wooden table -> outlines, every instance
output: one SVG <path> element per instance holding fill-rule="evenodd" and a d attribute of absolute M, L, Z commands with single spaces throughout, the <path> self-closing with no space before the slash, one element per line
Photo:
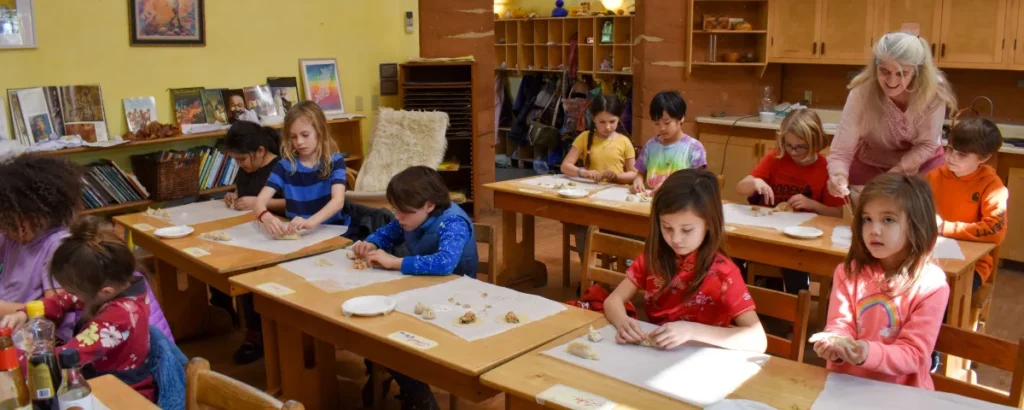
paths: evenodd
<path fill-rule="evenodd" d="M 93 395 L 105 405 L 112 410 L 160 410 L 156 405 L 114 376 L 110 375 L 105 375 L 93 379 L 87 380 L 92 390 Z"/>
<path fill-rule="evenodd" d="M 604 397 L 619 404 L 618 409 L 696 409 L 700 408 L 671 397 L 624 382 L 541 353 L 541 352 L 566 343 L 586 333 L 587 329 L 579 329 L 486 373 L 481 377 L 482 383 L 486 386 L 506 393 L 506 409 L 538 409 L 543 408 L 562 409 L 552 403 L 537 404 L 536 396 L 557 383 Z M 728 398 L 740 398 L 762 402 L 779 409 L 809 409 L 823 388 L 828 371 L 823 368 L 796 362 L 782 358 L 771 357 L 761 371 L 732 393 Z M 597 328 L 607 325 L 607 320 L 601 319 L 592 325 Z"/>
<path fill-rule="evenodd" d="M 490 337 L 470 342 L 439 327 L 402 313 L 394 312 L 385 316 L 370 318 L 343 316 L 340 306 L 344 300 L 363 295 L 391 295 L 404 291 L 433 285 L 455 279 L 455 276 L 439 277 L 414 276 L 335 293 L 326 293 L 300 277 L 280 267 L 274 267 L 233 277 L 231 284 L 249 289 L 254 293 L 256 310 L 262 315 L 269 392 L 280 388 L 284 398 L 300 400 L 308 409 L 337 409 L 337 393 L 334 369 L 335 348 L 343 349 L 447 391 L 460 398 L 474 402 L 486 400 L 500 392 L 479 383 L 480 375 L 549 341 L 602 318 L 601 314 L 571 307 L 560 313 Z M 405 331 L 439 343 L 434 348 L 420 350 L 387 337 L 398 331 Z M 285 296 L 275 296 L 257 287 L 268 282 L 276 283 L 295 291 Z"/>
<path fill-rule="evenodd" d="M 279 254 L 232 246 L 198 238 L 202 233 L 225 229 L 244 223 L 252 223 L 254 217 L 249 214 L 193 225 L 195 232 L 187 237 L 176 239 L 162 239 L 155 236 L 152 230 L 139 230 L 136 224 L 147 224 L 155 228 L 171 226 L 169 222 L 138 213 L 113 217 L 115 222 L 125 227 L 131 241 L 154 255 L 156 284 L 154 290 L 176 339 L 183 340 L 203 334 L 210 324 L 207 285 L 233 296 L 248 293 L 246 289 L 231 284 L 227 279 L 231 276 L 248 272 L 280 263 L 342 248 L 352 242 L 339 236 L 288 254 Z M 211 255 L 195 257 L 183 250 L 193 247 L 203 248 Z"/>

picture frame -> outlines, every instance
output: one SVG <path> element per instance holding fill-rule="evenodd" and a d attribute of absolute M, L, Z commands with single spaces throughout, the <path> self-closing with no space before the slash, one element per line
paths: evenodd
<path fill-rule="evenodd" d="M 205 18 L 205 0 L 128 0 L 130 23 L 130 45 L 164 45 L 205 46 L 206 41 Z"/>
<path fill-rule="evenodd" d="M 302 83 L 306 99 L 316 102 L 327 115 L 345 114 L 345 111 L 336 58 L 312 58 L 310 59 L 300 59 L 300 70 L 302 78 Z"/>
<path fill-rule="evenodd" d="M 33 48 L 37 47 L 33 0 L 0 0 L 0 49 L 14 49 Z"/>

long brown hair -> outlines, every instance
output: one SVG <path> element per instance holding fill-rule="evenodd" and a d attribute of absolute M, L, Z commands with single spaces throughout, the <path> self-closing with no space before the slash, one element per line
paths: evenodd
<path fill-rule="evenodd" d="M 136 271 L 136 261 L 133 253 L 124 242 L 115 235 L 111 226 L 94 216 L 83 216 L 76 219 L 70 228 L 70 237 L 66 238 L 54 252 L 49 269 L 51 280 L 70 290 L 81 292 L 80 296 L 91 297 L 95 295 L 105 286 L 118 286 L 128 284 Z"/>
<path fill-rule="evenodd" d="M 615 95 L 605 95 L 601 94 L 594 97 L 591 101 L 588 109 L 591 115 L 591 125 L 588 131 L 586 147 L 582 160 L 584 168 L 589 168 L 591 156 L 590 154 L 596 130 L 597 122 L 596 118 L 599 113 L 606 112 L 618 118 L 621 124 L 621 118 L 623 114 L 624 106 Z M 613 134 L 617 131 L 616 129 Z"/>
<path fill-rule="evenodd" d="M 862 217 L 865 205 L 875 200 L 884 199 L 893 201 L 907 217 L 907 243 L 910 253 L 896 272 L 886 273 L 886 280 L 896 280 L 896 286 L 890 289 L 892 295 L 899 295 L 913 288 L 919 278 L 919 273 L 932 259 L 932 251 L 938 239 L 938 229 L 935 220 L 936 214 L 933 195 L 929 186 L 921 177 L 894 173 L 886 173 L 876 177 L 867 184 L 860 195 L 851 228 L 852 234 L 852 244 L 843 265 L 850 277 L 866 273 L 869 266 L 880 264 L 880 260 L 872 256 L 864 241 Z"/>
<path fill-rule="evenodd" d="M 702 169 L 684 169 L 671 174 L 663 183 L 653 199 L 650 225 L 650 233 L 645 246 L 644 255 L 648 265 L 655 275 L 662 277 L 666 285 L 659 292 L 669 288 L 672 280 L 678 271 L 678 256 L 662 235 L 660 216 L 683 211 L 690 211 L 700 216 L 707 224 L 707 231 L 703 241 L 697 251 L 696 266 L 696 278 L 689 285 L 686 291 L 686 298 L 690 297 L 701 285 L 707 273 L 714 262 L 717 253 L 725 254 L 725 244 L 724 225 L 721 197 L 717 178 L 712 172 Z"/>
<path fill-rule="evenodd" d="M 287 113 L 285 117 L 281 135 L 281 157 L 296 165 L 292 172 L 297 171 L 297 151 L 293 146 L 290 140 L 290 130 L 297 121 L 304 118 L 309 120 L 317 134 L 317 150 L 315 155 L 318 157 L 319 173 L 320 180 L 329 178 L 333 170 L 333 154 L 339 151 L 327 128 L 327 120 L 323 111 L 315 102 L 308 100 L 294 105 Z"/>

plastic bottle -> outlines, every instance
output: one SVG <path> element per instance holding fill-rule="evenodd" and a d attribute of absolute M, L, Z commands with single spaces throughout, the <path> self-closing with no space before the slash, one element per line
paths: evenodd
<path fill-rule="evenodd" d="M 759 112 L 774 112 L 776 107 L 772 98 L 772 88 L 769 86 L 764 86 L 763 93 L 761 101 L 759 104 Z"/>
<path fill-rule="evenodd" d="M 61 377 L 60 372 L 54 353 L 55 325 L 44 317 L 44 304 L 40 301 L 33 301 L 26 304 L 26 311 L 29 319 L 22 329 L 28 350 L 28 386 L 34 409 L 41 410 L 58 410 L 56 387 L 60 386 Z"/>
<path fill-rule="evenodd" d="M 0 410 L 26 410 L 31 409 L 31 402 L 26 384 L 19 365 L 18 350 L 14 348 L 11 338 L 11 328 L 0 329 L 0 346 L 7 346 L 0 350 Z"/>
<path fill-rule="evenodd" d="M 89 385 L 81 373 L 80 364 L 80 359 L 78 351 L 74 349 L 67 349 L 60 352 L 60 364 L 63 371 L 63 381 L 58 391 L 59 407 L 60 410 L 93 410 L 93 396 Z"/>

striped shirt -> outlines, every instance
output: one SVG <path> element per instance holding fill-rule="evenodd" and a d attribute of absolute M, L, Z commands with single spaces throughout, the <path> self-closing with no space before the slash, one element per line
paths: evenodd
<path fill-rule="evenodd" d="M 319 175 L 319 165 L 313 168 L 307 167 L 299 161 L 294 162 L 284 159 L 278 162 L 267 181 L 266 186 L 283 193 L 286 200 L 286 217 L 290 219 L 296 217 L 309 218 L 322 209 L 331 199 L 331 190 L 333 186 L 339 184 L 344 186 L 346 182 L 346 167 L 345 162 L 341 154 L 335 153 L 332 157 L 333 166 L 329 178 L 321 179 Z M 349 225 L 350 217 L 340 211 L 329 217 L 322 223 L 337 225 Z"/>

